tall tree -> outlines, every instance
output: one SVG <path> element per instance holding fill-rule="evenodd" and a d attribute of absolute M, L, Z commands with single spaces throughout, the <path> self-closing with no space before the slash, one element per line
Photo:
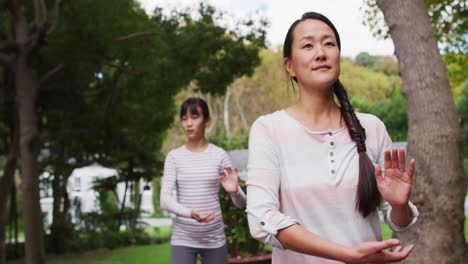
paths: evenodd
<path fill-rule="evenodd" d="M 15 86 L 15 108 L 18 112 L 19 128 L 19 148 L 24 207 L 24 221 L 26 244 L 26 263 L 44 263 L 44 243 L 42 219 L 39 203 L 38 171 L 37 154 L 41 146 L 40 127 L 51 115 L 45 116 L 40 114 L 46 105 L 47 97 L 42 97 L 44 90 L 49 88 L 45 83 L 64 68 L 64 62 L 69 67 L 78 61 L 86 61 L 87 65 L 79 64 L 82 68 L 74 68 L 78 72 L 83 73 L 82 69 L 89 65 L 88 76 L 81 79 L 89 81 L 83 87 L 87 87 L 91 76 L 95 73 L 98 63 L 95 56 L 89 56 L 90 50 L 94 49 L 94 54 L 99 54 L 99 58 L 105 58 L 103 54 L 99 53 L 102 49 L 118 36 L 114 30 L 107 34 L 91 34 L 86 27 L 102 28 L 102 24 L 68 23 L 70 20 L 76 22 L 85 15 L 89 15 L 94 22 L 96 18 L 100 18 L 100 22 L 107 20 L 109 26 L 117 27 L 123 23 L 111 23 L 116 21 L 114 12 L 108 12 L 108 6 L 112 3 L 114 10 L 124 11 L 119 14 L 124 15 L 135 6 L 132 1 L 113 3 L 101 1 L 93 7 L 101 7 L 93 9 L 88 8 L 87 12 L 78 12 L 83 5 L 91 7 L 92 1 L 80 1 L 79 3 L 63 2 L 59 0 L 47 2 L 43 0 L 27 1 L 4 0 L 0 2 L 0 6 L 4 12 L 1 17 L 2 23 L 5 27 L 0 29 L 2 43 L 0 53 L 0 60 L 6 72 L 10 74 Z M 65 43 L 75 38 L 74 46 L 76 49 L 64 54 L 59 51 L 66 51 L 69 46 L 63 47 Z M 92 49 L 86 46 L 85 36 L 89 40 L 101 39 L 101 42 L 94 42 L 102 45 L 93 45 Z M 60 47 L 55 49 L 55 56 L 50 56 L 47 46 Z M 75 91 L 74 96 L 78 95 L 80 86 L 74 85 Z M 54 205 L 59 208 L 61 199 L 57 199 Z M 65 6 L 69 16 L 64 16 L 62 12 Z M 102 11 L 98 16 L 93 16 L 95 10 Z M 56 189 L 64 189 L 63 184 Z M 72 57 L 75 61 L 66 61 Z M 61 85 L 66 87 L 66 83 L 62 82 Z M 134 33 L 116 31 L 120 33 Z M 53 210 L 56 215 L 58 210 Z M 60 57 L 57 63 L 56 57 Z M 77 55 L 74 59 L 72 54 Z M 38 100 L 44 102 L 42 105 Z M 76 47 L 81 44 L 80 48 Z"/>
<path fill-rule="evenodd" d="M 167 128 L 170 124 L 174 113 L 173 96 L 181 89 L 185 87 L 202 72 L 206 79 L 228 80 L 253 68 L 252 62 L 258 61 L 256 50 L 264 45 L 264 29 L 253 27 L 246 31 L 229 31 L 217 23 L 218 12 L 210 6 L 201 5 L 198 10 L 199 17 L 195 19 L 187 11 L 175 12 L 168 16 L 164 15 L 161 9 L 156 9 L 151 19 L 132 1 L 120 1 L 116 4 L 111 0 L 97 3 L 93 1 L 81 1 L 65 6 L 62 10 L 61 25 L 42 54 L 41 69 L 50 65 L 63 65 L 63 69 L 47 82 L 43 83 L 38 101 L 40 112 L 42 139 L 50 154 L 40 162 L 53 174 L 52 181 L 54 200 L 54 214 L 51 230 L 52 247 L 58 254 L 66 250 L 66 236 L 70 231 L 66 219 L 67 207 L 66 182 L 72 168 L 95 160 L 106 166 L 111 166 L 122 172 L 116 182 L 124 182 L 127 186 L 143 177 L 150 179 L 161 166 L 157 156 Z M 226 47 L 236 51 L 235 57 L 229 57 L 228 63 L 239 66 L 217 72 L 218 60 L 226 60 Z M 115 219 L 122 223 L 128 211 L 123 202 Z M 225 88 L 222 83 L 217 83 L 215 90 L 221 92 Z M 108 13 L 107 9 L 112 3 L 114 12 Z M 244 59 L 250 63 L 241 66 Z M 86 35 L 86 42 L 80 41 Z"/>
<path fill-rule="evenodd" d="M 439 46 L 446 52 L 459 54 L 466 53 L 468 46 L 468 42 L 466 42 L 466 31 L 468 27 L 468 20 L 466 19 L 467 5 L 467 0 L 423 0 L 433 28 L 438 41 L 441 45 Z M 388 28 L 381 16 L 382 14 L 377 3 L 377 0 L 365 0 L 366 4 L 363 8 L 364 12 L 364 24 L 367 25 L 376 36 L 387 38 L 389 34 Z M 458 59 L 465 61 L 466 66 L 466 58 L 459 57 Z"/>
<path fill-rule="evenodd" d="M 199 80 L 200 86 L 213 92 L 222 92 L 234 77 L 250 71 L 259 60 L 257 55 L 259 47 L 264 45 L 265 31 L 254 26 L 246 30 L 228 30 L 216 24 L 217 12 L 210 6 L 200 5 L 200 19 L 192 19 L 188 13 L 181 12 L 171 17 L 163 17 L 161 9 L 157 9 L 151 20 L 143 15 L 144 11 L 133 1 L 44 1 L 0 0 L 2 27 L 0 31 L 0 61 L 14 82 L 19 124 L 19 151 L 24 202 L 24 216 L 27 263 L 44 263 L 44 243 L 42 219 L 39 203 L 38 172 L 37 155 L 42 143 L 55 152 L 55 158 L 87 160 L 81 156 L 98 157 L 105 162 L 128 162 L 138 159 L 138 166 L 146 166 L 154 155 L 173 116 L 173 95 L 195 78 Z M 62 174 L 57 183 L 57 200 L 53 207 L 61 208 L 66 179 L 70 166 L 63 162 L 55 164 L 57 175 Z M 96 135 L 79 137 L 81 141 L 72 140 L 68 145 L 60 145 L 79 133 L 65 133 L 86 122 L 83 117 L 88 117 L 94 129 L 84 125 L 77 129 Z M 85 144 L 87 150 L 79 153 L 79 147 L 88 138 L 94 144 Z M 209 87 L 208 80 L 218 81 L 216 86 Z M 61 105 L 67 102 L 71 105 Z"/>
<path fill-rule="evenodd" d="M 357 66 L 358 65 L 365 67 L 371 67 L 375 64 L 376 60 L 376 58 L 375 56 L 371 56 L 368 52 L 361 52 L 355 57 L 354 62 Z"/>
<path fill-rule="evenodd" d="M 412 199 L 420 209 L 419 223 L 411 231 L 397 235 L 406 243 L 414 243 L 417 247 L 406 263 L 466 263 L 464 256 L 465 244 L 463 232 L 464 213 L 463 208 L 464 196 L 466 188 L 463 177 L 461 133 L 445 67 L 437 45 L 437 38 L 431 25 L 431 21 L 423 0 L 378 0 L 377 4 L 382 11 L 391 36 L 395 45 L 395 52 L 398 59 L 402 84 L 402 91 L 408 102 L 409 133 L 408 142 L 408 156 L 414 157 L 417 162 L 417 167 L 414 177 L 414 186 Z"/>
<path fill-rule="evenodd" d="M 15 101 L 18 113 L 19 127 L 19 153 L 21 161 L 21 170 L 22 186 L 24 197 L 24 224 L 26 244 L 26 255 L 27 263 L 45 263 L 42 217 L 39 201 L 39 194 L 37 164 L 36 158 L 39 148 L 39 134 L 37 124 L 36 101 L 40 85 L 40 78 L 33 66 L 34 60 L 44 43 L 55 21 L 51 23 L 49 10 L 59 10 L 60 0 L 55 1 L 54 7 L 48 9 L 44 0 L 36 0 L 32 3 L 12 0 L 1 0 L 0 6 L 5 13 L 10 27 L 0 28 L 0 34 L 2 43 L 0 53 L 0 62 L 6 69 L 12 73 L 16 92 Z"/>

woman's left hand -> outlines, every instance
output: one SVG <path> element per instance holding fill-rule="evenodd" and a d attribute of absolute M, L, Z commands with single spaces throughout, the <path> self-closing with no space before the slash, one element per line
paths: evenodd
<path fill-rule="evenodd" d="M 237 169 L 235 168 L 229 167 L 225 167 L 220 173 L 220 181 L 225 191 L 231 194 L 234 194 L 238 192 L 238 176 Z"/>
<path fill-rule="evenodd" d="M 379 165 L 375 165 L 375 172 L 377 185 L 383 199 L 390 203 L 391 207 L 402 206 L 406 206 L 408 203 L 412 187 L 412 179 L 415 166 L 415 162 L 412 158 L 409 165 L 408 171 L 406 171 L 405 150 L 403 149 L 393 149 L 385 151 L 384 157 L 384 176 Z"/>

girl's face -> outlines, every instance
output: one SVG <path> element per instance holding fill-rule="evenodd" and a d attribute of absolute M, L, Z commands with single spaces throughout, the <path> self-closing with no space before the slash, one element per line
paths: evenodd
<path fill-rule="evenodd" d="M 309 87 L 323 89 L 327 89 L 337 80 L 340 73 L 340 54 L 334 32 L 329 26 L 320 20 L 312 19 L 308 19 L 299 23 L 293 31 L 293 39 L 291 51 L 291 58 L 285 58 L 286 69 L 291 77 L 296 77 L 300 86 L 305 88 Z"/>
<path fill-rule="evenodd" d="M 187 135 L 188 140 L 198 140 L 204 137 L 205 128 L 209 125 L 209 120 L 204 120 L 200 107 L 197 107 L 197 113 L 192 113 L 189 108 L 184 116 L 182 116 L 181 119 L 182 126 L 184 130 L 186 137 Z"/>

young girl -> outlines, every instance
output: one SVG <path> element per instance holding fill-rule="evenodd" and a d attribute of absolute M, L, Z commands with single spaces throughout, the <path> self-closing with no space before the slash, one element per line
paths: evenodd
<path fill-rule="evenodd" d="M 227 251 L 222 217 L 219 200 L 219 188 L 220 182 L 226 192 L 230 193 L 232 200 L 236 207 L 245 208 L 245 195 L 238 184 L 237 170 L 232 168 L 231 162 L 226 152 L 217 146 L 208 143 L 205 137 L 205 130 L 210 122 L 209 110 L 205 101 L 200 98 L 189 98 L 182 104 L 180 113 L 181 123 L 187 138 L 187 144 L 169 152 L 165 161 L 160 200 L 161 208 L 176 215 L 174 220 L 171 241 L 171 264 L 195 264 L 199 253 L 204 264 L 212 264 L 227 263 Z M 173 196 L 173 190 L 177 190 L 177 197 Z"/>
<path fill-rule="evenodd" d="M 414 246 L 401 247 L 396 239 L 382 241 L 378 209 L 382 209 L 385 220 L 393 230 L 399 232 L 408 229 L 416 222 L 418 214 L 416 207 L 409 202 L 415 163 L 413 159 L 406 168 L 404 150 L 391 149 L 391 140 L 384 125 L 377 117 L 367 114 L 355 113 L 348 99 L 346 91 L 338 79 L 340 71 L 340 38 L 333 24 L 321 14 L 309 12 L 291 25 L 284 43 L 284 64 L 289 75 L 299 87 L 299 98 L 297 103 L 283 110 L 258 118 L 253 125 L 250 132 L 247 192 L 247 208 L 250 230 L 253 237 L 273 245 L 273 263 L 376 263 L 400 261 L 410 254 Z M 392 252 L 384 249 L 395 247 Z"/>

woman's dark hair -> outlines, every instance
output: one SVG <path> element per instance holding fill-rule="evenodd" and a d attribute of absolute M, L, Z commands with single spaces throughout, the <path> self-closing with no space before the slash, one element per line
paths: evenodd
<path fill-rule="evenodd" d="M 347 91 L 338 79 L 333 85 L 334 92 L 340 103 L 341 118 L 343 118 L 348 129 L 351 138 L 356 144 L 359 155 L 359 179 L 357 189 L 356 207 L 365 218 L 378 207 L 381 201 L 381 196 L 378 189 L 375 177 L 375 173 L 373 164 L 367 154 L 365 142 L 366 136 L 365 130 L 360 123 L 348 98 Z M 284 43 L 283 50 L 283 58 L 292 59 L 292 54 L 293 32 L 297 25 L 303 21 L 310 19 L 315 19 L 323 22 L 329 26 L 334 32 L 339 50 L 341 49 L 340 37 L 335 27 L 328 18 L 318 13 L 312 12 L 304 13 L 301 19 L 295 21 L 288 30 Z M 291 77 L 296 83 L 298 78 Z"/>
<path fill-rule="evenodd" d="M 188 111 L 193 114 L 201 114 L 204 118 L 205 121 L 209 119 L 210 118 L 209 109 L 207 103 L 202 98 L 196 97 L 192 97 L 187 99 L 182 103 L 180 111 L 180 118 L 181 118 L 186 115 L 187 111 Z M 199 113 L 198 107 L 200 108 L 202 113 Z"/>

